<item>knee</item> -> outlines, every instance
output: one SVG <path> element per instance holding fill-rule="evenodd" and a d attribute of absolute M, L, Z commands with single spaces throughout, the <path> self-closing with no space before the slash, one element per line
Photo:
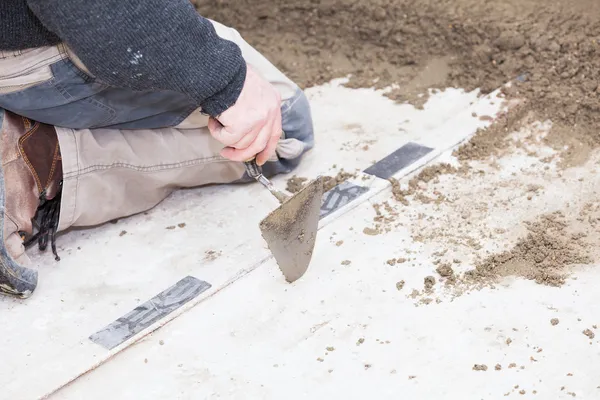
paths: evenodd
<path fill-rule="evenodd" d="M 266 173 L 272 175 L 291 172 L 299 165 L 303 155 L 314 146 L 314 130 L 310 106 L 308 100 L 302 91 L 298 89 L 295 95 L 283 103 L 282 108 L 282 118 L 283 138 L 278 142 L 277 149 L 277 161 L 268 165 Z"/>

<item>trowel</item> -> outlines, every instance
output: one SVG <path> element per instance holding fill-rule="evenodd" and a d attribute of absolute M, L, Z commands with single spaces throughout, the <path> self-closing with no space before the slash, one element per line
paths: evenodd
<path fill-rule="evenodd" d="M 290 197 L 279 191 L 273 186 L 272 182 L 263 175 L 262 170 L 253 159 L 245 163 L 247 174 L 260 183 L 279 201 L 280 205 L 265 218 L 261 221 L 259 226 L 263 237 L 274 257 L 287 282 L 292 283 L 304 275 L 309 266 L 312 256 L 317 234 L 323 188 L 323 178 L 319 177 L 308 184 L 302 190 Z"/>

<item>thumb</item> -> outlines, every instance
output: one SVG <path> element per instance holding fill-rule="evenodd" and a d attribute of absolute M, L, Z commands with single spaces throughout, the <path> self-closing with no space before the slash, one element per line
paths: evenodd
<path fill-rule="evenodd" d="M 231 134 L 216 118 L 210 117 L 207 126 L 211 135 L 215 139 L 226 146 L 231 146 L 237 142 L 235 135 Z"/>
<path fill-rule="evenodd" d="M 210 117 L 208 121 L 208 125 L 207 126 L 211 134 L 215 139 L 219 140 L 220 136 L 222 136 L 222 131 L 224 127 L 218 120 L 213 117 Z"/>

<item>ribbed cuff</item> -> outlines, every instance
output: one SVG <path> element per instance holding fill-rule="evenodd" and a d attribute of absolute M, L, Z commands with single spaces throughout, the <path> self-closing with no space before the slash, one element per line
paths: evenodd
<path fill-rule="evenodd" d="M 217 117 L 218 116 L 235 104 L 243 88 L 246 79 L 247 67 L 246 63 L 244 61 L 239 71 L 231 82 L 220 92 L 203 101 L 200 105 L 203 112 L 213 117 Z"/>

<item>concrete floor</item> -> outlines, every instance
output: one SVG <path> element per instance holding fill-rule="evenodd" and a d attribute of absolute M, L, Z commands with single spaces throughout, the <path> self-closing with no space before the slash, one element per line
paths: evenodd
<path fill-rule="evenodd" d="M 563 288 L 549 288 L 518 278 L 505 278 L 500 284 L 462 294 L 438 284 L 431 294 L 410 295 L 414 288 L 422 293 L 424 277 L 435 274 L 434 255 L 448 249 L 447 257 L 462 260 L 458 270 L 469 270 L 477 259 L 510 247 L 524 234 L 523 223 L 551 210 L 574 210 L 596 200 L 596 157 L 585 165 L 562 172 L 555 166 L 538 160 L 554 151 L 536 143 L 537 159 L 529 149 L 516 148 L 493 162 L 476 166 L 486 172 L 478 177 L 444 175 L 423 190 L 430 195 L 439 191 L 451 200 L 440 204 L 412 201 L 409 208 L 393 200 L 388 181 L 361 174 L 352 181 L 371 190 L 322 222 L 310 270 L 304 278 L 291 285 L 284 282 L 256 227 L 273 206 L 259 185 L 214 187 L 179 192 L 148 213 L 91 230 L 71 232 L 60 241 L 63 260 L 56 266 L 48 256 L 39 257 L 41 285 L 35 296 L 25 303 L 0 298 L 0 335 L 8 338 L 6 358 L 0 369 L 0 383 L 7 398 L 34 399 L 52 393 L 50 399 L 213 399 L 310 399 L 343 398 L 492 399 L 514 396 L 521 398 L 600 398 L 600 382 L 592 371 L 600 367 L 597 342 L 580 333 L 598 322 L 597 294 L 593 287 L 599 273 L 592 266 L 578 267 Z M 362 170 L 410 141 L 434 149 L 431 153 L 394 175 L 405 182 L 415 169 L 430 162 L 454 162 L 450 150 L 488 123 L 472 115 L 494 115 L 501 110 L 501 99 L 452 90 L 434 94 L 423 110 L 395 104 L 376 91 L 348 89 L 334 83 L 309 90 L 318 136 L 317 146 L 296 173 L 300 176 L 335 175 L 341 167 L 348 171 Z M 191 302 L 109 351 L 87 337 L 189 274 L 212 285 Z M 397 214 L 386 233 L 375 236 L 365 235 L 362 230 L 373 225 L 374 205 L 386 201 Z M 515 135 L 543 136 L 550 126 L 541 124 Z M 545 188 L 529 201 L 526 186 L 539 184 Z M 387 260 L 402 257 L 410 261 L 390 267 Z M 478 251 L 464 243 L 475 239 L 482 245 Z M 165 231 L 165 227 L 185 222 L 186 228 Z M 473 371 L 473 364 L 486 364 L 488 371 Z M 469 226 L 462 225 L 464 211 L 469 209 Z M 505 233 L 491 237 L 485 234 L 494 228 Z M 551 326 L 550 318 L 560 318 L 559 325 Z M 284 188 L 286 176 L 275 181 Z M 31 385 L 31 374 L 41 377 Z M 401 291 L 395 284 L 406 281 Z"/>

